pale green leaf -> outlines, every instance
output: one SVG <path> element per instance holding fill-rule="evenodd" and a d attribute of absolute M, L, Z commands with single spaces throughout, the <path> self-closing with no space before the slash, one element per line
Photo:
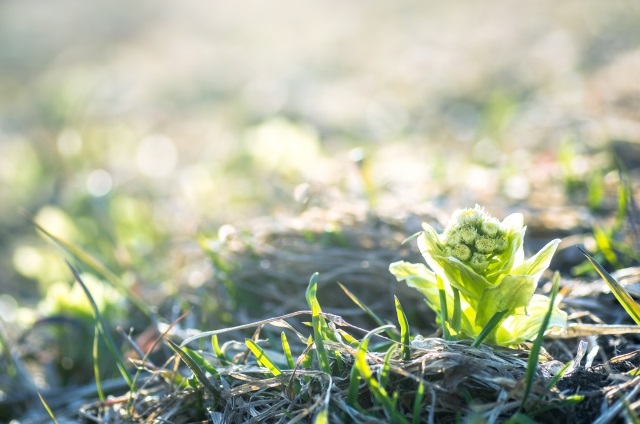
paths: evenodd
<path fill-rule="evenodd" d="M 527 307 L 528 314 L 514 314 L 505 319 L 495 333 L 495 343 L 504 346 L 513 346 L 528 340 L 533 340 L 538 333 L 543 322 L 545 315 L 549 309 L 549 305 L 550 299 L 546 296 L 535 293 Z M 552 313 L 546 331 L 554 328 L 561 329 L 566 328 L 567 314 L 554 304 Z"/>
<path fill-rule="evenodd" d="M 439 292 L 435 274 L 424 265 L 411 263 L 403 261 L 391 263 L 388 270 L 395 276 L 398 281 L 404 281 L 408 286 L 416 289 L 424 295 L 429 306 L 434 310 L 439 310 Z"/>
<path fill-rule="evenodd" d="M 477 273 L 470 267 L 453 257 L 437 256 L 433 259 L 442 263 L 442 270 L 444 275 L 451 286 L 457 288 L 472 304 L 476 303 L 481 296 L 484 290 L 492 286 L 485 277 Z"/>
<path fill-rule="evenodd" d="M 514 275 L 528 275 L 534 277 L 535 283 L 539 279 L 542 273 L 548 268 L 554 254 L 560 242 L 559 238 L 551 241 L 541 249 L 538 253 L 510 271 L 509 274 Z"/>
<path fill-rule="evenodd" d="M 535 288 L 535 284 L 532 277 L 528 276 L 518 276 L 506 275 L 498 286 L 489 288 L 484 291 L 478 305 L 476 320 L 475 324 L 478 326 L 484 326 L 497 312 L 506 311 L 510 313 L 516 309 L 527 305 L 532 298 Z"/>
<path fill-rule="evenodd" d="M 524 260 L 523 240 L 526 229 L 526 226 L 518 231 L 509 233 L 507 235 L 509 243 L 507 249 L 498 256 L 498 262 L 491 264 L 485 272 L 487 278 L 491 283 L 495 283 L 503 274 L 510 273 L 511 269 L 520 265 Z"/>

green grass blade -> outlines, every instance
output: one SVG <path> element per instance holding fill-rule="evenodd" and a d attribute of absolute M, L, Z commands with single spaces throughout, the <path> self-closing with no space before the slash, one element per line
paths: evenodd
<path fill-rule="evenodd" d="M 219 345 L 218 337 L 217 335 L 213 335 L 211 339 L 212 347 L 215 354 L 223 365 L 230 365 L 231 363 L 228 359 L 225 354 L 222 350 Z"/>
<path fill-rule="evenodd" d="M 608 273 L 595 259 L 584 250 L 582 248 L 578 247 L 587 258 L 588 260 L 607 284 L 616 298 L 636 324 L 640 325 L 640 305 L 636 302 L 633 299 L 623 286 Z"/>
<path fill-rule="evenodd" d="M 448 317 L 447 304 L 447 297 L 446 293 L 444 289 L 444 284 L 439 276 L 436 277 L 437 281 L 439 294 L 440 306 L 440 317 L 442 333 L 445 340 L 451 340 L 451 336 L 448 329 L 447 324 Z"/>
<path fill-rule="evenodd" d="M 263 349 L 251 339 L 246 339 L 245 342 L 247 346 L 252 352 L 255 356 L 257 360 L 260 365 L 266 368 L 276 377 L 281 376 L 282 372 L 279 367 L 275 364 Z"/>
<path fill-rule="evenodd" d="M 357 367 L 353 366 L 350 372 L 349 384 L 347 400 L 347 404 L 353 407 L 359 408 L 359 406 L 357 401 L 360 383 L 362 379 Z"/>
<path fill-rule="evenodd" d="M 58 422 L 55 416 L 43 397 L 38 391 L 38 395 L 42 404 L 47 412 L 51 419 L 54 424 L 58 424 Z"/>
<path fill-rule="evenodd" d="M 198 380 L 209 392 L 213 393 L 217 393 L 217 391 L 213 385 L 199 366 L 191 357 L 187 352 L 183 350 L 176 344 L 166 337 L 165 342 L 182 360 L 193 373 Z"/>
<path fill-rule="evenodd" d="M 422 410 L 421 406 L 425 391 L 424 385 L 422 381 L 420 381 L 417 389 L 415 399 L 414 397 L 412 424 L 420 424 L 420 419 L 422 415 Z"/>
<path fill-rule="evenodd" d="M 554 387 L 557 383 L 565 374 L 569 368 L 573 365 L 573 361 L 566 362 L 563 366 L 554 376 L 549 382 L 546 387 L 547 391 Z"/>
<path fill-rule="evenodd" d="M 391 421 L 405 424 L 408 424 L 408 420 L 404 417 L 396 410 L 394 401 L 383 387 L 381 387 L 378 381 L 374 376 L 367 362 L 366 357 L 368 350 L 369 341 L 372 336 L 377 333 L 385 330 L 385 327 L 380 327 L 369 332 L 362 340 L 356 354 L 354 366 L 367 383 L 372 393 L 376 399 L 383 407 Z"/>
<path fill-rule="evenodd" d="M 393 344 L 387 351 L 385 355 L 379 376 L 379 382 L 381 387 L 386 387 L 390 374 L 390 364 L 391 358 L 393 354 L 397 348 L 397 345 Z"/>
<path fill-rule="evenodd" d="M 54 235 L 45 229 L 31 218 L 29 218 L 33 225 L 46 236 L 59 246 L 92 270 L 96 273 L 102 276 L 117 290 L 123 294 L 142 312 L 147 316 L 151 316 L 151 312 L 146 303 L 127 287 L 123 284 L 118 276 L 112 272 L 97 259 L 76 246 Z"/>
<path fill-rule="evenodd" d="M 338 284 L 340 287 L 351 300 L 368 315 L 379 325 L 377 326 L 383 326 L 387 324 L 373 311 L 356 296 L 350 291 L 342 284 L 338 282 Z"/>
<path fill-rule="evenodd" d="M 313 357 L 309 352 L 311 347 L 313 343 L 313 338 L 314 337 L 310 336 L 307 341 L 307 348 L 305 352 L 304 356 L 301 362 L 301 368 L 306 370 L 311 369 L 313 361 Z"/>
<path fill-rule="evenodd" d="M 462 313 L 461 308 L 460 293 L 457 288 L 453 287 L 454 299 L 453 298 L 454 306 L 452 321 L 452 327 L 456 334 L 457 337 L 460 333 Z"/>
<path fill-rule="evenodd" d="M 311 276 L 306 293 L 306 299 L 312 312 L 312 324 L 314 335 L 314 342 L 316 346 L 316 354 L 322 371 L 330 375 L 331 373 L 330 364 L 324 344 L 324 338 L 326 333 L 322 327 L 327 325 L 323 317 L 320 315 L 321 309 L 316 296 L 317 292 L 318 274 L 317 272 Z"/>
<path fill-rule="evenodd" d="M 102 316 L 96 303 L 86 285 L 75 268 L 67 261 L 66 262 L 75 278 L 87 297 L 91 305 L 96 323 L 96 325 L 104 339 L 106 344 L 116 363 L 117 368 L 131 390 L 135 389 L 132 379 L 128 372 L 121 356 L 117 349 L 109 331 L 107 325 Z"/>
<path fill-rule="evenodd" d="M 98 347 L 99 343 L 99 330 L 96 324 L 94 328 L 93 353 L 93 364 L 95 380 L 96 384 L 96 388 L 98 395 L 99 401 L 104 402 L 105 398 L 104 393 L 102 387 L 100 374 L 99 359 Z"/>
<path fill-rule="evenodd" d="M 530 393 L 533 385 L 538 364 L 538 357 L 542 347 L 545 332 L 549 324 L 553 311 L 560 284 L 560 275 L 557 271 L 554 275 L 552 282 L 552 288 L 549 301 L 549 308 L 546 313 L 541 324 L 538 334 L 532 346 L 528 361 L 525 382 L 525 389 L 520 407 L 520 409 L 523 409 Z"/>
<path fill-rule="evenodd" d="M 281 340 L 283 351 L 285 355 L 287 362 L 288 368 L 290 369 L 294 369 L 295 367 L 295 362 L 292 356 L 291 349 L 286 336 L 285 331 L 281 332 Z"/>
<path fill-rule="evenodd" d="M 411 356 L 410 341 L 410 331 L 408 321 L 398 298 L 394 296 L 396 312 L 400 327 L 401 333 L 401 352 L 403 360 L 409 360 Z"/>
<path fill-rule="evenodd" d="M 313 424 L 328 424 L 329 422 L 328 404 L 324 403 L 323 404 L 320 410 L 316 415 L 313 420 Z"/>
<path fill-rule="evenodd" d="M 346 344 L 352 347 L 357 347 L 359 343 L 359 341 L 351 335 L 345 331 L 341 329 L 337 328 L 337 333 L 339 334 L 343 341 L 343 343 L 346 342 Z"/>
<path fill-rule="evenodd" d="M 219 373 L 215 367 L 201 355 L 197 352 L 187 347 L 182 347 L 181 349 L 190 356 L 193 361 L 202 369 L 211 374 L 212 376 L 217 377 L 219 376 Z"/>
<path fill-rule="evenodd" d="M 508 311 L 497 311 L 487 323 L 484 327 L 480 333 L 474 340 L 471 345 L 473 347 L 478 347 L 484 340 L 495 328 L 502 320 L 505 315 L 506 315 Z"/>

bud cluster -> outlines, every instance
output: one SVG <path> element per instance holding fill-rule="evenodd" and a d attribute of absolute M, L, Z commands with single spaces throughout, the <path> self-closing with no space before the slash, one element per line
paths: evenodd
<path fill-rule="evenodd" d="M 472 209 L 457 210 L 442 236 L 442 241 L 446 255 L 451 256 L 469 265 L 477 272 L 481 273 L 486 270 L 491 261 L 495 256 L 504 252 L 508 246 L 507 230 L 499 220 L 490 216 L 481 207 L 477 206 Z"/>

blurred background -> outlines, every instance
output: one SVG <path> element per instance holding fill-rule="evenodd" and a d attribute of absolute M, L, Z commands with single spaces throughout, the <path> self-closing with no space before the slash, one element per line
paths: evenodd
<path fill-rule="evenodd" d="M 180 284 L 198 288 L 209 278 L 207 266 L 183 268 L 198 248 L 196 239 L 259 216 L 297 213 L 314 205 L 330 206 L 340 202 L 362 203 L 377 210 L 408 210 L 429 204 L 446 212 L 478 202 L 493 210 L 554 212 L 555 226 L 567 230 L 583 224 L 584 211 L 596 214 L 616 209 L 620 167 L 633 172 L 640 163 L 640 3 L 632 0 L 592 1 L 381 1 L 305 3 L 291 0 L 263 2 L 138 2 L 58 0 L 54 2 L 0 1 L 0 307 L 4 322 L 33 322 L 40 317 L 69 309 L 75 292 L 61 252 L 39 236 L 28 217 L 100 260 L 130 287 L 157 287 L 147 299 L 151 305 L 176 291 Z"/>

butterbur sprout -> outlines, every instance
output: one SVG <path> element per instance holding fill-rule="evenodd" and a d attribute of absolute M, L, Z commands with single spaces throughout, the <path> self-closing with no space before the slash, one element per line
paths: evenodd
<path fill-rule="evenodd" d="M 480 206 L 455 211 L 444 232 L 439 234 L 428 224 L 423 224 L 423 231 L 418 238 L 418 246 L 428 266 L 401 261 L 390 264 L 390 271 L 397 279 L 418 290 L 424 295 L 429 307 L 434 310 L 445 337 L 455 339 L 476 338 L 488 325 L 490 332 L 485 341 L 498 345 L 513 346 L 535 337 L 538 333 L 546 312 L 551 308 L 551 317 L 547 331 L 552 328 L 565 329 L 567 316 L 556 304 L 550 305 L 549 297 L 534 293 L 540 276 L 548 266 L 559 243 L 558 239 L 551 241 L 530 259 L 524 260 L 523 239 L 526 228 L 521 214 L 512 214 L 501 222 L 488 214 Z M 454 320 L 454 315 L 462 318 Z"/>

